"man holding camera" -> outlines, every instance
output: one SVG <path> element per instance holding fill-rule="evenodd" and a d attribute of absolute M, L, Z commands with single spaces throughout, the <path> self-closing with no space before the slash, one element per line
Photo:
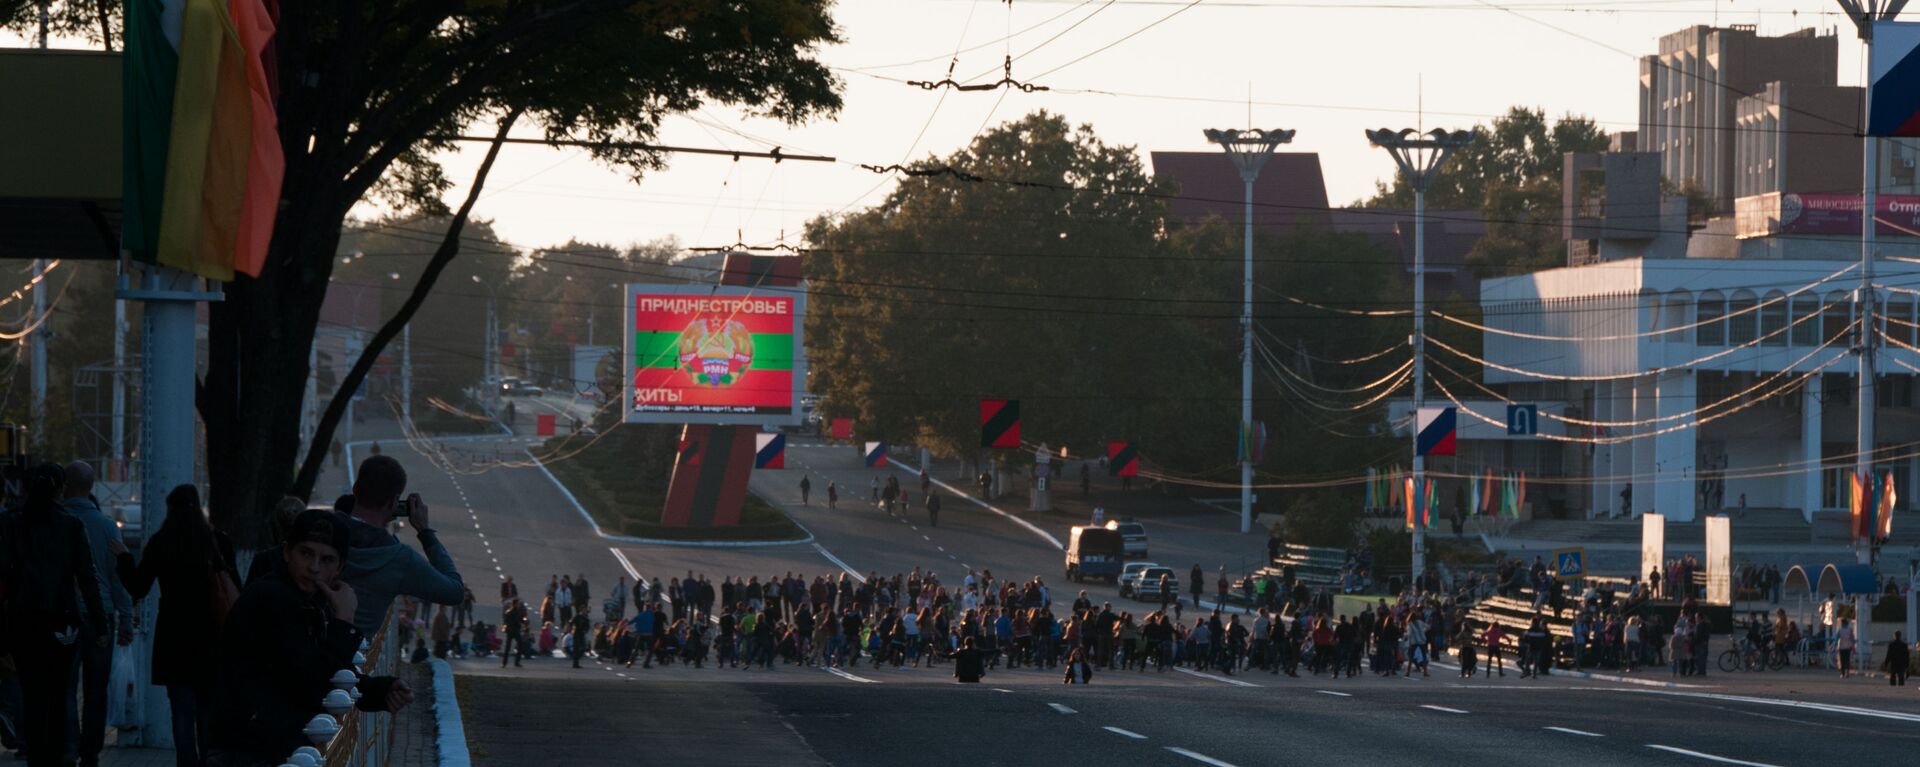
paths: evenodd
<path fill-rule="evenodd" d="M 374 636 L 394 599 L 402 594 L 442 605 L 458 605 L 464 595 L 464 585 L 453 559 L 430 525 L 428 509 L 417 493 L 404 496 L 408 476 L 397 460 L 390 456 L 376 455 L 361 463 L 353 487 L 349 530 L 350 550 L 340 578 L 354 587 L 359 599 L 353 624 L 364 636 Z M 388 524 L 404 519 L 416 532 L 424 557 L 387 531 Z"/>

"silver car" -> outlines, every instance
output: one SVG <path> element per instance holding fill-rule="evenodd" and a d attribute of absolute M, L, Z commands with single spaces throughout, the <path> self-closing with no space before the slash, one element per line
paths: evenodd
<path fill-rule="evenodd" d="M 1143 525 L 1137 522 L 1121 521 L 1116 524 L 1115 529 L 1122 535 L 1124 543 L 1124 553 L 1128 559 L 1145 558 L 1148 554 L 1148 538 Z"/>
<path fill-rule="evenodd" d="M 1132 596 L 1134 586 L 1144 571 L 1150 568 L 1161 567 L 1157 563 L 1147 562 L 1127 562 L 1118 580 L 1119 597 L 1127 598 Z"/>

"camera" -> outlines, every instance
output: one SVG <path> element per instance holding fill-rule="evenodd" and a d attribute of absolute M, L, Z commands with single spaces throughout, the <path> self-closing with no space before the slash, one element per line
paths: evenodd
<path fill-rule="evenodd" d="M 414 499 L 411 497 L 401 499 L 397 502 L 394 514 L 394 519 L 412 518 L 414 509 Z"/>

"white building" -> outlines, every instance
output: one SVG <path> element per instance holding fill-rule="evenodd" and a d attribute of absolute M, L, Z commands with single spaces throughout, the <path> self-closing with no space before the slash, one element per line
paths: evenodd
<path fill-rule="evenodd" d="M 1745 502 L 1749 508 L 1796 508 L 1810 520 L 1815 511 L 1845 507 L 1845 474 L 1852 467 L 1856 433 L 1854 300 L 1859 275 L 1846 260 L 1683 259 L 1622 260 L 1482 281 L 1484 365 L 1478 366 L 1443 348 L 1430 347 L 1431 357 L 1469 377 L 1467 381 L 1434 366 L 1436 382 L 1473 411 L 1460 414 L 1462 424 L 1504 418 L 1505 401 L 1541 404 L 1542 436 L 1519 439 L 1464 431 L 1459 468 L 1525 469 L 1542 480 L 1534 515 L 1580 518 L 1621 514 L 1629 485 L 1633 514 L 1654 510 L 1680 521 Z M 1888 340 L 1880 353 L 1876 443 L 1901 488 L 1920 487 L 1920 463 L 1903 457 L 1920 447 L 1920 412 L 1914 404 L 1914 373 L 1920 370 L 1920 355 L 1898 345 L 1920 346 L 1920 318 L 1915 315 L 1920 263 L 1884 260 L 1876 266 Z"/>

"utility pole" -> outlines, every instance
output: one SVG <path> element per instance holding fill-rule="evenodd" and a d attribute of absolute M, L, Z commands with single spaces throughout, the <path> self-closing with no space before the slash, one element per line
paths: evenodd
<path fill-rule="evenodd" d="M 1253 327 L 1252 304 L 1253 279 L 1252 242 L 1252 207 L 1253 185 L 1261 169 L 1278 146 L 1292 142 L 1295 130 L 1223 130 L 1209 129 L 1204 131 L 1208 140 L 1224 148 L 1245 184 L 1244 258 L 1242 330 L 1242 397 L 1238 441 L 1241 472 L 1241 510 L 1240 533 L 1248 533 L 1251 528 L 1253 498 L 1252 488 L 1254 437 L 1252 400 L 1253 380 Z"/>
<path fill-rule="evenodd" d="M 1425 303 L 1424 260 L 1424 231 L 1425 193 L 1445 160 L 1457 149 L 1471 143 L 1476 137 L 1472 131 L 1449 132 L 1437 128 L 1425 134 L 1419 134 L 1412 128 L 1395 132 L 1387 129 L 1369 130 L 1365 133 L 1372 144 L 1387 150 L 1396 162 L 1400 178 L 1415 191 L 1415 253 L 1413 269 L 1413 331 L 1410 340 L 1413 355 L 1411 427 L 1410 438 L 1414 446 L 1412 461 L 1413 492 L 1419 500 L 1414 505 L 1425 503 L 1424 480 L 1425 459 L 1418 448 L 1419 435 L 1418 414 L 1424 403 L 1424 325 Z M 1427 509 L 1421 514 L 1416 514 L 1413 523 L 1411 552 L 1412 576 L 1416 580 L 1425 572 L 1424 526 L 1431 509 Z"/>
<path fill-rule="evenodd" d="M 1858 357 L 1857 408 L 1856 478 L 1872 488 L 1875 444 L 1874 423 L 1876 400 L 1878 325 L 1874 312 L 1875 296 L 1874 273 L 1878 173 L 1878 140 L 1870 130 L 1863 130 L 1862 162 L 1862 234 L 1860 283 L 1855 296 L 1858 342 L 1854 350 Z M 1863 45 L 1863 57 L 1870 63 L 1873 43 L 1873 27 L 1877 22 L 1890 21 L 1906 6 L 1907 0 L 1836 0 L 1853 21 Z M 1863 666 L 1870 651 L 1868 596 L 1855 596 L 1855 639 L 1862 651 L 1856 654 Z M 1873 561 L 1873 530 L 1862 536 L 1856 528 L 1853 535 L 1857 562 L 1870 565 Z M 1862 125 L 1866 126 L 1872 112 L 1873 79 L 1870 66 L 1863 87 Z"/>
<path fill-rule="evenodd" d="M 47 384 L 47 344 L 48 340 L 47 303 L 45 288 L 47 261 L 37 258 L 32 265 L 32 309 L 29 321 L 32 325 L 28 337 L 31 355 L 31 433 L 28 444 L 37 445 L 46 445 L 45 429 Z"/>
<path fill-rule="evenodd" d="M 403 328 L 402 363 L 402 398 L 401 409 L 402 419 L 411 427 L 411 403 L 412 381 L 411 350 L 410 335 L 411 325 L 409 321 Z"/>

